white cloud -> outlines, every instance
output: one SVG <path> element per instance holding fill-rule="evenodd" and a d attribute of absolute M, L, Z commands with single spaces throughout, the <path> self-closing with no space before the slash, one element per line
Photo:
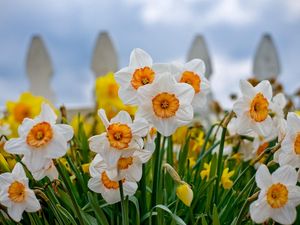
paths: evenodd
<path fill-rule="evenodd" d="M 146 24 L 162 24 L 178 26 L 179 25 L 193 25 L 193 22 L 197 22 L 200 27 L 220 24 L 243 25 L 255 22 L 261 10 L 262 9 L 255 7 L 257 6 L 256 1 L 252 1 L 251 4 L 244 4 L 237 0 L 224 0 L 212 1 L 205 0 L 199 1 L 189 0 L 191 1 L 175 0 L 141 0 L 125 0 L 126 3 L 130 5 L 137 5 L 140 9 L 139 14 Z"/>
<path fill-rule="evenodd" d="M 298 0 L 286 0 L 282 1 L 284 2 L 287 12 L 288 11 L 287 15 L 289 20 L 291 20 L 300 19 L 300 1 Z"/>
<path fill-rule="evenodd" d="M 239 94 L 239 80 L 249 78 L 251 74 L 251 64 L 252 62 L 250 58 L 244 59 L 235 59 L 225 56 L 221 54 L 217 54 L 213 56 L 213 68 L 214 72 L 211 78 L 211 83 L 212 91 L 214 96 L 219 102 L 222 106 L 228 109 L 232 108 L 233 102 L 229 99 L 230 94 Z"/>

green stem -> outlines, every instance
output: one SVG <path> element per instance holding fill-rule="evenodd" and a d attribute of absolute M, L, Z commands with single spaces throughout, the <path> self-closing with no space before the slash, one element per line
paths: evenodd
<path fill-rule="evenodd" d="M 70 185 L 62 169 L 61 164 L 57 161 L 55 161 L 57 166 L 57 169 L 63 181 L 70 196 L 71 200 L 72 203 L 78 215 L 77 214 L 80 224 L 83 225 L 85 224 L 80 210 L 79 206 L 73 193 Z"/>
<path fill-rule="evenodd" d="M 147 198 L 146 181 L 146 173 L 145 164 L 143 164 L 142 167 L 142 177 L 140 181 L 141 195 L 141 199 L 140 199 L 143 204 L 141 204 L 141 215 L 143 215 L 147 213 Z"/>
<path fill-rule="evenodd" d="M 153 184 L 152 193 L 151 204 L 151 208 L 153 208 L 156 204 L 157 198 L 156 200 L 157 195 L 157 191 L 159 183 L 160 174 L 159 170 L 160 158 L 160 151 L 161 151 L 160 147 L 160 143 L 161 137 L 160 133 L 157 133 L 155 150 L 154 154 L 154 158 L 153 158 L 155 161 L 153 175 Z"/>
<path fill-rule="evenodd" d="M 222 133 L 220 145 L 218 157 L 217 170 L 217 176 L 215 189 L 214 202 L 215 203 L 217 203 L 218 194 L 220 179 L 221 181 L 222 171 L 222 163 L 223 153 L 225 141 L 225 137 L 227 129 L 228 128 L 223 128 Z"/>
<path fill-rule="evenodd" d="M 128 204 L 126 204 L 126 200 L 124 199 L 123 184 L 123 183 L 120 179 L 119 183 L 119 187 L 121 200 L 122 218 L 122 223 L 123 225 L 127 225 L 129 224 L 128 213 Z"/>

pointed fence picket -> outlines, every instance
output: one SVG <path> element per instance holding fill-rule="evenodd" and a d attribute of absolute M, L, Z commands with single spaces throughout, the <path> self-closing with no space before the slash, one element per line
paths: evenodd
<path fill-rule="evenodd" d="M 34 36 L 31 41 L 26 60 L 26 69 L 30 85 L 29 86 L 29 90 L 34 94 L 43 96 L 55 103 L 55 95 L 51 87 L 51 81 L 53 73 L 52 63 L 45 44 L 41 36 Z M 280 64 L 278 54 L 275 46 L 270 35 L 266 34 L 262 38 L 258 46 L 254 57 L 252 74 L 260 80 L 270 78 L 277 78 L 280 73 Z M 93 53 L 91 65 L 91 69 L 96 77 L 101 76 L 110 72 L 114 72 L 118 70 L 118 55 L 113 43 L 108 33 L 106 32 L 101 32 L 98 36 Z M 187 61 L 196 58 L 200 58 L 205 62 L 206 68 L 206 77 L 209 79 L 213 73 L 213 67 L 212 62 L 206 42 L 202 35 L 196 35 L 187 54 Z M 80 112 L 84 114 L 92 111 L 94 107 L 68 107 L 68 113 L 70 117 Z"/>

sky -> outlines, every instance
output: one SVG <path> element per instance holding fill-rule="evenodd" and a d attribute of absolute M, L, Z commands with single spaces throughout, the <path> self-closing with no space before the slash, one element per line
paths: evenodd
<path fill-rule="evenodd" d="M 210 80 L 213 94 L 224 107 L 231 107 L 232 103 L 229 99 L 229 94 L 238 91 L 239 80 L 251 76 L 253 58 L 258 44 L 263 34 L 267 33 L 271 34 L 279 54 L 282 71 L 280 78 L 287 91 L 291 93 L 300 86 L 300 69 L 299 65 L 300 51 L 300 1 L 296 0 L 147 0 L 72 0 L 61 0 L 57 1 L 43 0 L 9 0 L 0 0 L 0 107 L 4 105 L 7 100 L 16 100 L 20 94 L 29 88 L 25 65 L 27 51 L 33 35 L 41 35 L 50 55 L 54 70 L 51 84 L 56 96 L 57 104 L 76 105 L 87 105 L 92 103 L 92 92 L 95 78 L 90 68 L 93 50 L 99 32 L 108 31 L 118 54 L 119 68 L 126 66 L 129 60 L 129 55 L 133 48 L 142 48 L 150 54 L 155 62 L 185 61 L 187 54 L 195 35 L 200 34 L 204 36 L 210 53 L 213 69 L 213 73 Z"/>

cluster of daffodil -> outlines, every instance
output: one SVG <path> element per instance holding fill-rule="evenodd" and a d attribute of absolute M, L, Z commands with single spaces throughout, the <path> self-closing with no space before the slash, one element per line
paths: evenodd
<path fill-rule="evenodd" d="M 263 80 L 254 87 L 247 81 L 240 81 L 240 89 L 242 93 L 242 97 L 237 100 L 232 109 L 236 113 L 236 118 L 232 119 L 229 126 L 231 128 L 230 132 L 253 137 L 253 143 L 245 139 L 240 144 L 240 151 L 243 155 L 244 160 L 248 160 L 255 159 L 255 165 L 258 169 L 255 176 L 257 186 L 261 189 L 257 200 L 250 205 L 250 215 L 253 221 L 260 223 L 266 222 L 270 218 L 279 223 L 284 224 L 292 224 L 297 218 L 296 208 L 300 203 L 300 188 L 297 184 L 297 170 L 300 166 L 300 117 L 291 111 L 287 115 L 287 120 L 285 120 L 285 115 L 283 110 L 286 105 L 287 101 L 283 94 L 272 95 L 272 87 L 269 81 Z M 279 167 L 271 176 L 267 167 L 263 164 L 267 159 L 263 156 L 267 151 L 272 139 L 278 145 L 274 148 L 273 163 L 279 163 Z"/>
<path fill-rule="evenodd" d="M 114 203 L 121 200 L 119 193 L 120 185 L 123 185 L 124 196 L 132 196 L 137 190 L 137 182 L 142 178 L 142 164 L 147 162 L 154 151 L 154 138 L 148 133 L 153 126 L 161 135 L 170 136 L 180 127 L 190 123 L 193 118 L 193 105 L 198 107 L 204 106 L 206 99 L 206 94 L 209 88 L 208 83 L 204 76 L 204 63 L 200 60 L 192 60 L 184 65 L 174 64 L 153 64 L 152 59 L 146 52 L 140 49 L 136 49 L 131 53 L 129 66 L 120 70 L 115 74 L 115 78 L 120 86 L 119 92 L 119 96 L 125 104 L 138 108 L 133 122 L 128 112 L 122 111 L 109 121 L 103 109 L 99 109 L 98 113 L 105 127 L 106 132 L 92 137 L 89 140 L 90 149 L 97 153 L 90 167 L 91 178 L 88 185 L 91 190 L 102 194 L 103 198 L 109 203 Z M 147 134 L 147 139 L 145 143 L 143 139 Z M 190 198 L 188 205 L 190 205 L 191 200 Z"/>
<path fill-rule="evenodd" d="M 22 94 L 18 102 L 7 102 L 6 113 L 0 115 L 0 224 L 15 224 L 9 219 L 26 224 L 89 224 L 190 224 L 251 224 L 258 223 L 271 224 L 275 222 L 282 224 L 299 223 L 300 218 L 297 214 L 297 207 L 300 203 L 300 188 L 297 184 L 300 165 L 300 116 L 293 112 L 287 112 L 288 98 L 276 89 L 272 90 L 272 83 L 266 80 L 254 83 L 243 79 L 240 83 L 241 97 L 235 101 L 232 112 L 224 112 L 215 102 L 212 108 L 207 107 L 212 100 L 207 101 L 210 87 L 205 75 L 205 66 L 202 60 L 194 59 L 184 64 L 174 63 L 153 63 L 149 54 L 140 49 L 135 49 L 131 52 L 129 65 L 114 74 L 112 73 L 97 78 L 95 88 L 96 112 L 86 115 L 79 115 L 72 118 L 71 126 L 66 124 L 66 116 L 62 109 L 61 125 L 56 123 L 58 112 L 46 99 L 26 93 Z M 210 126 L 211 118 L 215 122 Z"/>

